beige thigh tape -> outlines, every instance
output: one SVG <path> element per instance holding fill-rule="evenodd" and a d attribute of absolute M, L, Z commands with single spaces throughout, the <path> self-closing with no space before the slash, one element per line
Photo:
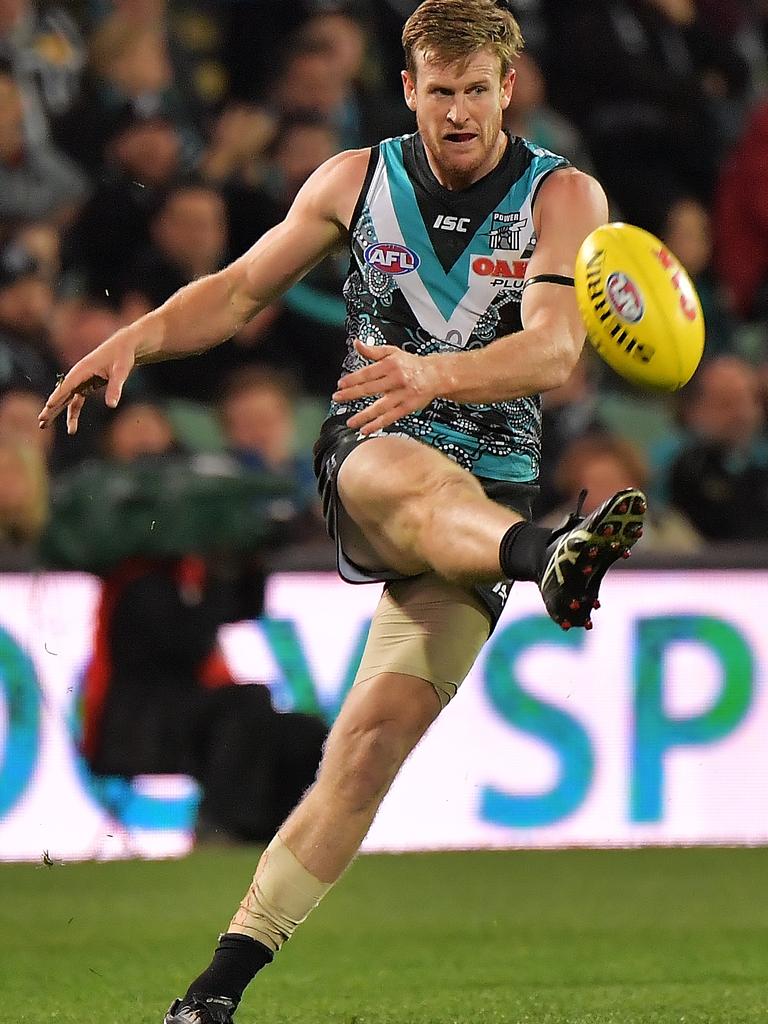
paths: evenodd
<path fill-rule="evenodd" d="M 415 676 L 429 681 L 435 689 L 443 707 L 449 702 L 468 673 L 490 632 L 489 618 L 481 603 L 469 589 L 448 582 L 433 574 L 425 574 L 416 578 L 389 584 L 385 589 L 375 613 L 362 659 L 355 680 L 356 685 L 379 674 L 390 672 Z"/>

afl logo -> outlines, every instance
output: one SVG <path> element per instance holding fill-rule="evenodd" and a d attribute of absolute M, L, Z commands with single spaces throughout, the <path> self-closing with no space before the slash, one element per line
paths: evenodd
<path fill-rule="evenodd" d="M 606 290 L 609 301 L 616 314 L 624 321 L 628 323 L 636 323 L 641 320 L 644 314 L 644 304 L 641 293 L 633 281 L 625 274 L 617 271 L 609 276 L 606 283 Z"/>
<path fill-rule="evenodd" d="M 420 256 L 405 246 L 396 243 L 378 242 L 368 246 L 364 253 L 365 263 L 385 274 L 396 275 L 409 273 L 416 270 L 420 264 Z"/>

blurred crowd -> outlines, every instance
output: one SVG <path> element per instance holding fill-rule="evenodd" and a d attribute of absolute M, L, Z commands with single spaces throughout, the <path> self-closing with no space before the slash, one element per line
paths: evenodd
<path fill-rule="evenodd" d="M 56 544 L 56 522 L 85 464 L 115 469 L 186 461 L 191 473 L 210 472 L 211 458 L 229 480 L 255 473 L 291 489 L 268 507 L 283 539 L 329 558 L 313 492 L 310 448 L 336 380 L 344 344 L 343 259 L 329 258 L 227 343 L 195 359 L 144 366 L 133 373 L 118 411 L 88 402 L 76 438 L 36 428 L 37 411 L 60 373 L 123 324 L 159 304 L 181 286 L 237 257 L 281 218 L 310 172 L 339 149 L 368 145 L 415 127 L 400 93 L 400 33 L 412 0 L 249 0 L 0 0 L 0 570 L 66 564 Z M 527 43 L 506 123 L 509 130 L 564 155 L 599 178 L 610 195 L 612 219 L 629 220 L 658 234 L 685 265 L 699 289 L 707 324 L 706 360 L 680 395 L 661 397 L 635 392 L 587 351 L 568 384 L 544 396 L 544 472 L 538 518 L 555 522 L 587 486 L 589 507 L 624 484 L 644 484 L 654 497 L 645 552 L 688 555 L 716 544 L 768 544 L 768 2 L 764 0 L 516 0 Z M 114 474 L 82 487 L 113 486 Z"/>

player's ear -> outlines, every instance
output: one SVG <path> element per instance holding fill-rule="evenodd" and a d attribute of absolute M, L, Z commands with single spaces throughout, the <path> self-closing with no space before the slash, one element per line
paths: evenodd
<path fill-rule="evenodd" d="M 415 80 L 408 70 L 401 71 L 401 77 L 403 85 L 405 100 L 406 104 L 410 110 L 415 112 L 416 108 L 416 102 L 415 89 L 416 91 Z"/>
<path fill-rule="evenodd" d="M 501 107 L 505 110 L 509 106 L 516 79 L 516 69 L 511 69 L 502 80 L 501 87 Z"/>

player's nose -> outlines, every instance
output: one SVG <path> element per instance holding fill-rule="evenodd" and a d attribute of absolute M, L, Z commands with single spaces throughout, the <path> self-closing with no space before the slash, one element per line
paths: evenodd
<path fill-rule="evenodd" d="M 447 117 L 450 123 L 455 127 L 461 127 L 467 122 L 467 114 L 463 102 L 457 98 L 450 106 Z"/>

